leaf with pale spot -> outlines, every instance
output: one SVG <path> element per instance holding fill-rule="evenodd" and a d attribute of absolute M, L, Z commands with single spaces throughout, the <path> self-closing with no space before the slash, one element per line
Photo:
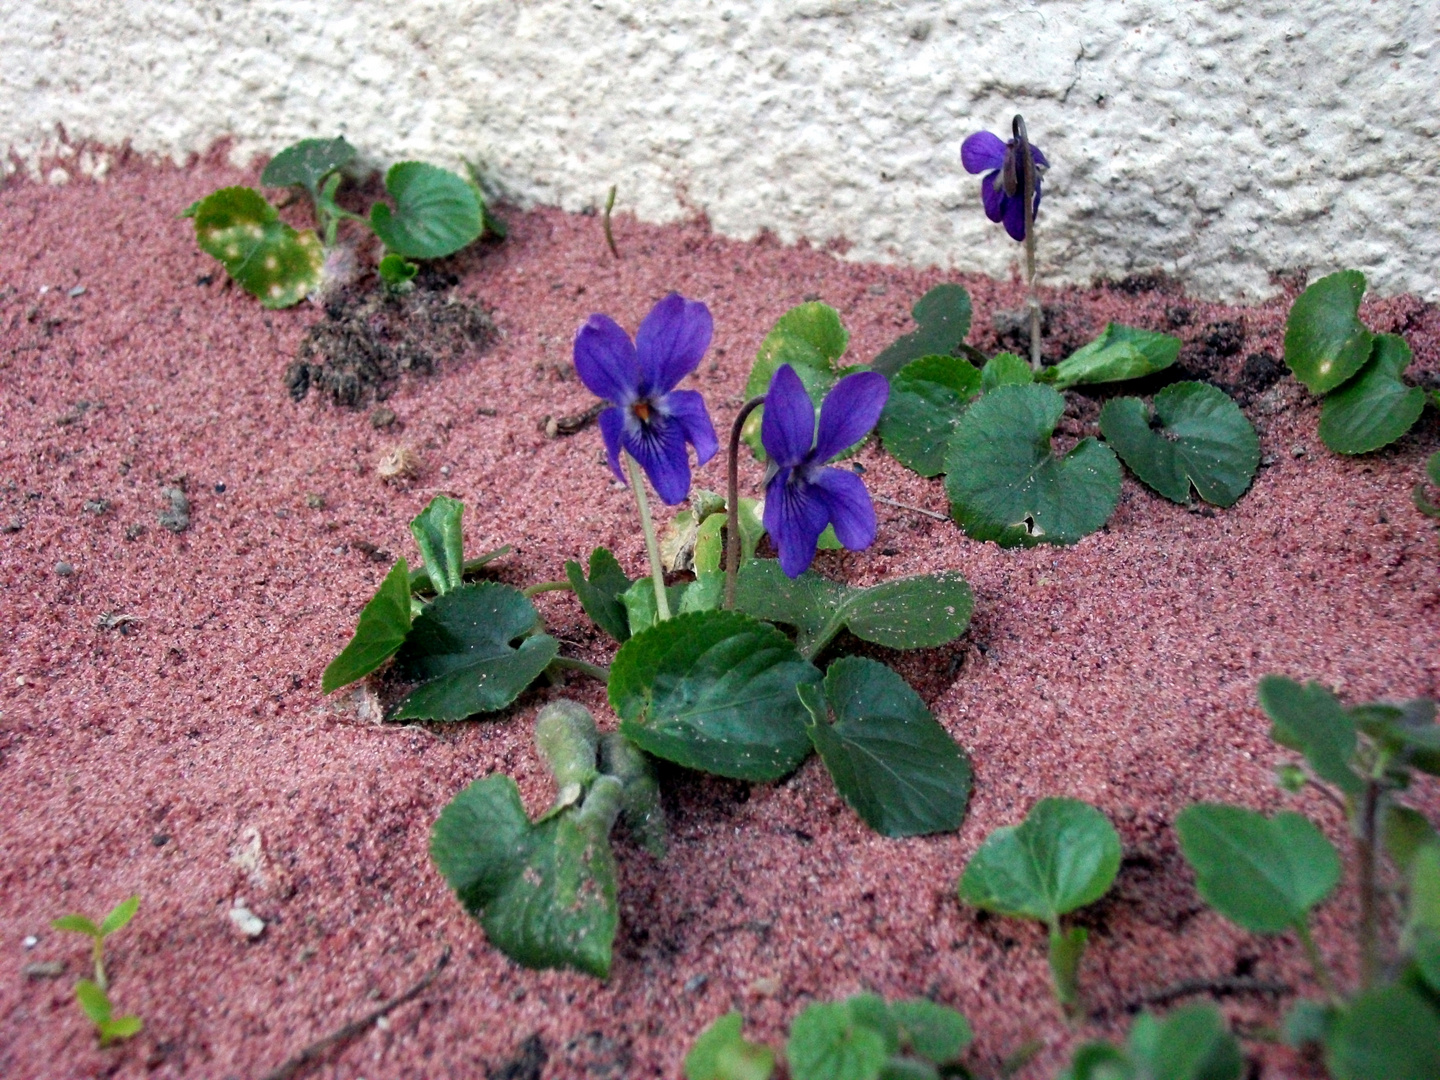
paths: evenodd
<path fill-rule="evenodd" d="M 283 308 L 298 302 L 319 287 L 324 259 L 323 245 L 313 230 L 298 231 L 281 220 L 277 210 L 256 191 L 247 187 L 230 187 L 216 191 L 195 205 L 193 217 L 199 248 L 221 261 L 229 275 L 268 308 Z"/>

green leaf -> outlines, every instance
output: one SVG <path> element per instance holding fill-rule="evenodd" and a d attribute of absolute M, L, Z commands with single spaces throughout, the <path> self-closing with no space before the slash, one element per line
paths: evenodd
<path fill-rule="evenodd" d="M 849 1002 L 812 1003 L 795 1018 L 786 1047 L 786 1057 L 792 1080 L 878 1080 L 889 1056 L 883 1035 L 856 1017 Z"/>
<path fill-rule="evenodd" d="M 1440 933 L 1427 928 L 1414 935 L 1412 943 L 1413 957 L 1417 972 L 1433 994 L 1440 995 Z"/>
<path fill-rule="evenodd" d="M 1249 487 L 1260 460 L 1259 442 L 1253 426 L 1230 397 L 1215 387 L 1199 382 L 1178 382 L 1155 394 L 1154 407 L 1158 430 L 1153 429 L 1150 411 L 1139 398 L 1115 398 L 1104 404 L 1099 421 L 1102 434 L 1123 461 L 1140 480 L 1171 501 L 1188 504 L 1192 482 L 1201 499 L 1223 508 L 1233 505 Z"/>
<path fill-rule="evenodd" d="M 916 358 L 934 355 L 952 355 L 965 340 L 971 324 L 972 308 L 970 297 L 964 288 L 955 283 L 942 283 L 929 290 L 912 308 L 912 315 L 918 329 L 899 338 L 879 354 L 871 365 L 872 369 L 888 377 L 892 376 Z"/>
<path fill-rule="evenodd" d="M 1406 340 L 1396 335 L 1386 334 L 1375 337 L 1372 355 L 1360 372 L 1342 386 L 1324 397 L 1318 432 L 1326 447 L 1337 453 L 1358 454 L 1370 452 L 1394 442 L 1406 433 L 1420 417 L 1427 399 L 1423 389 L 1406 385 L 1400 378 L 1413 357 Z"/>
<path fill-rule="evenodd" d="M 1433 1080 L 1440 1075 L 1440 1014 L 1417 993 L 1399 984 L 1361 992 L 1328 1029 L 1325 1045 L 1325 1063 L 1333 1080 Z"/>
<path fill-rule="evenodd" d="M 950 642 L 966 631 L 973 609 L 973 594 L 967 582 L 956 571 L 894 579 L 869 588 L 857 588 L 833 582 L 810 570 L 793 580 L 784 575 L 776 560 L 757 560 L 742 566 L 737 581 L 737 608 L 755 617 L 792 626 L 797 629 L 797 646 L 805 656 L 816 656 L 833 637 L 846 627 L 860 639 L 894 649 L 931 648 Z"/>
<path fill-rule="evenodd" d="M 518 962 L 532 968 L 569 967 L 601 977 L 608 975 L 613 939 L 618 922 L 614 861 L 607 836 L 618 804 L 619 781 L 612 778 L 597 779 L 582 809 L 570 808 L 532 825 L 526 815 L 513 779 L 496 774 L 473 783 L 448 804 L 431 831 L 430 856 L 469 912 L 480 920 L 491 943 Z"/>
<path fill-rule="evenodd" d="M 414 161 L 397 163 L 387 172 L 385 184 L 396 205 L 393 213 L 384 203 L 375 203 L 370 210 L 370 225 L 390 252 L 409 258 L 433 259 L 449 255 L 465 247 L 480 236 L 483 228 L 482 208 L 473 188 L 459 176 L 434 166 Z"/>
<path fill-rule="evenodd" d="M 329 174 L 341 168 L 355 158 L 357 152 L 342 136 L 331 139 L 314 138 L 302 140 L 282 150 L 269 162 L 261 176 L 261 184 L 268 187 L 302 186 L 315 198 L 321 181 Z"/>
<path fill-rule="evenodd" d="M 1064 410 L 1064 397 L 1046 385 L 1003 386 L 980 397 L 961 417 L 947 455 L 945 484 L 955 518 L 974 540 L 994 540 L 1004 547 L 1045 543 L 1070 544 L 1099 529 L 1112 514 L 1120 493 L 1120 468 L 1112 450 L 1092 438 L 1084 439 L 1063 457 L 1055 456 L 1050 439 Z"/>
<path fill-rule="evenodd" d="M 555 779 L 562 796 L 570 793 L 568 802 L 577 801 L 581 793 L 598 775 L 596 766 L 599 741 L 597 726 L 593 716 L 582 704 L 566 699 L 559 699 L 546 704 L 538 714 L 535 727 L 535 743 L 540 756 Z"/>
<path fill-rule="evenodd" d="M 775 1054 L 770 1047 L 746 1041 L 742 1035 L 743 1018 L 739 1012 L 732 1011 L 716 1020 L 698 1038 L 684 1060 L 685 1080 L 767 1080 L 773 1074 Z"/>
<path fill-rule="evenodd" d="M 1088 940 L 1088 931 L 1081 927 L 1071 927 L 1067 930 L 1051 931 L 1048 940 L 1048 959 L 1057 1000 L 1067 1009 L 1072 1009 L 1079 1005 L 1078 971 Z"/>
<path fill-rule="evenodd" d="M 732 610 L 678 615 L 631 638 L 619 649 L 611 668 L 608 699 L 621 721 L 621 733 L 654 756 L 728 777 L 763 782 L 779 779 L 795 769 L 809 751 L 810 743 L 805 731 L 806 713 L 795 690 L 800 684 L 818 682 L 821 674 L 798 654 L 781 631 Z"/>
<path fill-rule="evenodd" d="M 1309 1045 L 1322 1043 L 1329 1026 L 1338 1012 L 1334 1007 L 1319 1002 L 1301 999 L 1295 1002 L 1285 1017 L 1282 1028 L 1287 1044 L 1298 1049 Z"/>
<path fill-rule="evenodd" d="M 1034 382 L 1034 374 L 1028 362 L 1013 353 L 1003 352 L 992 357 L 985 365 L 981 372 L 981 393 L 988 393 L 1001 386 L 1010 385 L 1024 385 Z"/>
<path fill-rule="evenodd" d="M 465 560 L 462 566 L 462 578 L 468 578 L 493 561 L 511 553 L 513 549 L 511 545 L 504 545 L 479 556 Z M 416 569 L 410 573 L 410 592 L 418 594 L 435 594 L 436 590 L 427 571 L 423 569 Z"/>
<path fill-rule="evenodd" d="M 722 605 L 725 579 L 723 572 L 698 572 L 695 580 L 686 584 L 678 606 L 675 610 L 679 613 L 704 612 L 718 609 Z"/>
<path fill-rule="evenodd" d="M 1296 301 L 1289 314 L 1284 341 L 1284 359 L 1295 375 L 1313 394 L 1324 394 L 1344 383 L 1366 363 L 1372 351 L 1372 335 L 1358 319 L 1358 310 L 1366 285 L 1365 276 L 1358 271 L 1344 271 L 1323 278 L 1308 287 Z"/>
<path fill-rule="evenodd" d="M 411 588 L 408 567 L 403 557 L 396 562 L 373 597 L 362 610 L 354 636 L 344 649 L 326 668 L 322 676 L 322 692 L 328 694 L 375 671 L 401 648 L 411 628 Z"/>
<path fill-rule="evenodd" d="M 51 927 L 58 931 L 79 933 L 95 939 L 103 938 L 103 933 L 95 923 L 86 916 L 79 914 L 72 914 L 51 920 Z"/>
<path fill-rule="evenodd" d="M 589 560 L 589 575 L 587 579 L 578 561 L 565 562 L 566 575 L 584 611 L 599 628 L 621 644 L 630 637 L 629 624 L 625 606 L 619 598 L 634 584 L 625 574 L 618 561 L 608 549 L 601 547 L 592 550 Z"/>
<path fill-rule="evenodd" d="M 869 659 L 847 656 L 830 665 L 822 687 L 803 683 L 798 690 L 812 720 L 806 731 L 830 773 L 842 797 L 873 830 L 892 838 L 956 830 L 963 820 L 971 786 L 971 769 L 968 759 L 924 705 L 913 689 L 889 667 Z"/>
<path fill-rule="evenodd" d="M 143 1022 L 140 1017 L 133 1015 L 128 1015 L 100 1022 L 97 1026 L 101 1039 L 102 1046 L 112 1042 L 132 1037 L 143 1030 Z"/>
<path fill-rule="evenodd" d="M 286 308 L 307 296 L 319 286 L 324 259 L 322 244 L 313 230 L 298 232 L 280 219 L 277 210 L 255 190 L 244 186 L 220 189 L 202 200 L 193 214 L 197 241 L 202 250 L 219 260 L 232 278 L 268 308 Z"/>
<path fill-rule="evenodd" d="M 1301 815 L 1283 811 L 1271 819 L 1241 807 L 1218 804 L 1197 804 L 1186 807 L 1176 818 L 1175 826 L 1183 853 L 1196 875 L 1198 892 L 1207 903 L 1232 922 L 1254 933 L 1273 934 L 1304 926 L 1310 909 L 1326 897 L 1340 880 L 1341 864 L 1335 849 L 1315 825 Z"/>
<path fill-rule="evenodd" d="M 722 572 L 724 563 L 724 530 L 727 524 L 727 516 L 723 511 L 707 514 L 696 530 L 693 557 L 693 568 L 697 573 Z M 765 532 L 759 511 L 760 501 L 742 497 L 739 501 L 738 517 L 740 536 L 740 565 L 744 564 L 755 558 L 756 549 Z"/>
<path fill-rule="evenodd" d="M 559 651 L 555 638 L 542 634 L 529 635 L 540 618 L 531 603 L 516 588 L 488 582 L 462 585 L 435 599 L 415 621 L 396 659 L 406 677 L 422 683 L 397 706 L 392 719 L 459 720 L 478 713 L 497 711 L 508 705 L 544 670 Z"/>
<path fill-rule="evenodd" d="M 1364 788 L 1365 782 L 1352 768 L 1350 763 L 1356 747 L 1355 725 L 1334 695 L 1314 681 L 1303 685 L 1282 676 L 1270 675 L 1262 678 L 1258 686 L 1259 703 L 1272 722 L 1271 738 L 1281 745 L 1303 754 L 1317 777 L 1334 785 L 1347 795 L 1358 795 Z"/>
<path fill-rule="evenodd" d="M 957 1011 L 923 998 L 894 1001 L 890 1006 L 890 1012 L 899 1026 L 902 1047 L 939 1066 L 956 1064 L 973 1039 L 972 1029 L 965 1017 Z"/>
<path fill-rule="evenodd" d="M 1227 1028 L 1218 1011 L 1211 1005 L 1193 1005 L 1174 1011 L 1163 1020 L 1157 1020 L 1149 1014 L 1142 1014 L 1133 1025 L 1127 1044 L 1129 1057 L 1138 1068 L 1136 1080 L 1239 1080 L 1246 1062 L 1237 1041 Z"/>
<path fill-rule="evenodd" d="M 1119 837 L 1103 813 L 1082 801 L 1066 798 L 1045 798 L 1036 803 L 1021 825 L 1001 827 L 990 834 L 967 865 L 959 883 L 959 897 L 964 902 L 998 914 L 1042 920 L 1054 925 L 1058 917 L 1098 900 L 1109 889 L 1119 869 L 1122 852 Z"/>
<path fill-rule="evenodd" d="M 1416 853 L 1427 844 L 1440 845 L 1440 836 L 1424 815 L 1410 808 L 1390 802 L 1386 804 L 1383 815 L 1380 820 L 1380 836 L 1385 852 L 1403 875 L 1409 875 Z"/>
<path fill-rule="evenodd" d="M 891 378 L 891 391 L 878 424 L 878 431 L 887 451 L 905 466 L 925 477 L 938 476 L 944 469 L 946 445 L 958 419 L 969 400 L 979 393 L 981 374 L 967 360 L 935 354 L 912 361 Z"/>
<path fill-rule="evenodd" d="M 809 302 L 794 307 L 781 317 L 761 344 L 746 384 L 746 398 L 766 394 L 775 371 L 785 364 L 792 366 L 800 378 L 817 410 L 825 396 L 837 380 L 836 362 L 845 352 L 849 338 L 835 309 L 818 302 Z M 751 413 L 744 427 L 743 438 L 762 461 L 765 457 L 760 438 L 760 428 L 764 410 L 762 405 Z"/>
<path fill-rule="evenodd" d="M 1414 854 L 1407 872 L 1408 884 L 1408 907 L 1405 931 L 1406 944 L 1412 944 L 1422 939 L 1440 940 L 1440 844 L 1432 840 L 1417 850 Z"/>
<path fill-rule="evenodd" d="M 400 255 L 389 253 L 382 257 L 378 266 L 378 273 L 383 283 L 392 289 L 401 290 L 410 284 L 418 273 L 419 266 Z"/>
<path fill-rule="evenodd" d="M 462 527 L 463 503 L 444 495 L 437 495 L 410 524 L 410 530 L 421 553 L 429 580 L 436 592 L 442 596 L 463 583 L 463 540 Z"/>
<path fill-rule="evenodd" d="M 115 933 L 129 923 L 137 912 L 140 901 L 139 895 L 133 895 L 119 904 L 106 915 L 99 928 L 100 936 L 108 936 Z"/>
<path fill-rule="evenodd" d="M 1433 775 L 1440 775 L 1440 727 L 1435 724 L 1436 703 L 1427 697 L 1398 704 L 1370 703 L 1353 707 L 1346 712 L 1358 728 L 1386 750 L 1392 756 L 1392 767 L 1415 768 Z"/>
<path fill-rule="evenodd" d="M 105 990 L 93 981 L 86 979 L 79 979 L 75 987 L 76 997 L 82 1011 L 97 1026 L 109 1020 L 112 1014 L 112 1005 Z"/>
<path fill-rule="evenodd" d="M 1042 373 L 1042 377 L 1060 391 L 1076 385 L 1122 381 L 1150 375 L 1174 364 L 1181 348 L 1181 340 L 1174 336 L 1109 323 L 1098 338 L 1073 353 L 1066 360 Z"/>
<path fill-rule="evenodd" d="M 626 614 L 628 633 L 627 639 L 650 628 L 660 622 L 653 579 L 647 576 L 635 580 L 619 598 Z M 672 614 L 677 613 L 689 586 L 688 581 L 666 586 L 667 603 Z"/>

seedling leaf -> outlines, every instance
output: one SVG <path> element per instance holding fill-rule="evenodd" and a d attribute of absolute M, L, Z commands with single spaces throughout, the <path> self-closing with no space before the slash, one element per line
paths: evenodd
<path fill-rule="evenodd" d="M 383 284 L 395 290 L 405 290 L 417 275 L 419 266 L 400 255 L 391 252 L 383 256 L 378 265 L 378 272 Z"/>
<path fill-rule="evenodd" d="M 1315 825 L 1301 815 L 1283 811 L 1271 819 L 1241 807 L 1218 804 L 1197 804 L 1186 807 L 1174 820 L 1182 851 L 1195 873 L 1200 896 L 1227 919 L 1254 933 L 1273 934 L 1304 926 L 1311 908 L 1325 898 L 1340 880 L 1341 864 L 1335 849 Z"/>
<path fill-rule="evenodd" d="M 456 720 L 504 708 L 542 672 L 559 651 L 556 640 L 545 634 L 531 634 L 540 619 L 531 602 L 513 587 L 489 582 L 462 585 L 436 598 L 413 623 L 408 637 L 396 657 L 404 676 L 422 683 L 397 706 L 392 719 Z"/>
<path fill-rule="evenodd" d="M 1431 1080 L 1440 1075 L 1440 1013 L 1416 992 L 1400 984 L 1364 991 L 1328 1027 L 1325 1042 L 1325 1064 L 1333 1080 Z"/>
<path fill-rule="evenodd" d="M 1062 458 L 1052 452 L 1050 438 L 1064 409 L 1064 397 L 1046 385 L 1002 385 L 971 404 L 959 421 L 947 455 L 945 487 L 952 504 L 952 514 L 973 539 L 994 540 L 1004 547 L 1045 543 L 1069 544 L 1100 528 L 1113 512 L 1120 490 L 1120 467 L 1111 449 L 1087 437 Z"/>
<path fill-rule="evenodd" d="M 588 579 L 578 561 L 565 562 L 566 576 L 585 612 L 597 626 L 618 642 L 623 643 L 631 635 L 625 606 L 620 598 L 633 584 L 609 549 L 601 547 L 593 550 L 589 559 L 589 574 Z"/>
<path fill-rule="evenodd" d="M 965 869 L 958 888 L 961 901 L 998 914 L 1042 920 L 1054 926 L 1060 916 L 1096 901 L 1109 889 L 1119 869 L 1122 852 L 1118 835 L 1103 813 L 1082 801 L 1066 798 L 1049 798 L 1038 801 L 1020 825 L 998 828 L 987 837 Z"/>
<path fill-rule="evenodd" d="M 1041 377 L 1060 391 L 1076 385 L 1122 381 L 1149 375 L 1171 366 L 1178 357 L 1181 346 L 1180 338 L 1109 322 L 1098 338 L 1078 350 L 1059 364 L 1041 373 Z"/>
<path fill-rule="evenodd" d="M 1260 460 L 1259 442 L 1253 427 L 1231 398 L 1213 386 L 1198 382 L 1184 382 L 1171 385 L 1155 395 L 1154 408 L 1159 430 L 1152 429 L 1150 411 L 1139 398 L 1114 398 L 1102 408 L 1099 424 L 1105 439 L 1137 477 L 1164 497 L 1178 503 L 1188 503 L 1192 483 L 1202 500 L 1224 508 L 1233 505 L 1250 485 Z"/>
<path fill-rule="evenodd" d="M 342 136 L 331 139 L 314 138 L 302 140 L 282 150 L 269 162 L 261 176 L 261 184 L 268 187 L 301 186 L 315 198 L 321 182 L 326 176 L 347 164 L 355 158 L 356 150 Z"/>
<path fill-rule="evenodd" d="M 1363 792 L 1364 782 L 1349 763 L 1356 747 L 1355 725 L 1334 695 L 1316 682 L 1301 684 L 1282 676 L 1270 675 L 1261 679 L 1258 688 L 1259 703 L 1272 722 L 1271 738 L 1281 745 L 1303 754 L 1317 777 L 1334 785 L 1349 796 Z"/>
<path fill-rule="evenodd" d="M 513 550 L 511 545 L 504 545 L 478 556 L 465 560 L 462 566 L 462 578 L 468 577 L 495 560 L 509 554 Z M 410 573 L 410 589 L 413 594 L 435 594 L 436 590 L 427 571 L 423 569 L 416 569 Z"/>
<path fill-rule="evenodd" d="M 811 718 L 806 731 L 830 773 L 842 797 L 871 828 L 885 836 L 902 837 L 956 830 L 963 820 L 971 785 L 971 768 L 967 757 L 938 723 L 912 688 L 893 670 L 871 659 L 844 657 L 830 665 L 822 687 L 804 683 L 797 688 Z"/>
<path fill-rule="evenodd" d="M 98 1026 L 111 1019 L 112 1005 L 105 990 L 96 983 L 87 979 L 79 979 L 76 984 L 75 991 L 77 1000 L 82 1010 L 90 1021 Z"/>
<path fill-rule="evenodd" d="M 878 1080 L 889 1056 L 884 1036 L 855 1015 L 850 1002 L 812 1003 L 795 1018 L 786 1047 L 786 1057 L 792 1080 Z"/>
<path fill-rule="evenodd" d="M 965 289 L 955 283 L 942 283 L 929 290 L 912 308 L 912 316 L 918 329 L 899 338 L 879 354 L 871 365 L 872 369 L 890 378 L 915 359 L 933 355 L 952 355 L 965 340 L 970 328 L 972 313 L 971 299 Z"/>
<path fill-rule="evenodd" d="M 966 1018 L 957 1011 L 923 998 L 894 1001 L 889 1007 L 890 1013 L 899 1026 L 901 1047 L 939 1066 L 956 1064 L 973 1039 L 971 1027 Z"/>
<path fill-rule="evenodd" d="M 373 597 L 362 610 L 354 636 L 344 649 L 326 668 L 322 676 L 322 692 L 328 694 L 375 671 L 401 648 L 411 628 L 411 581 L 406 561 L 402 557 L 394 565 Z"/>
<path fill-rule="evenodd" d="M 228 274 L 267 308 L 284 308 L 297 302 L 319 287 L 324 258 L 322 244 L 313 230 L 298 232 L 280 219 L 277 210 L 256 191 L 246 187 L 229 187 L 217 191 L 203 199 L 195 210 L 194 221 L 198 246 L 223 264 Z"/>
<path fill-rule="evenodd" d="M 143 1020 L 138 1016 L 132 1014 L 100 1022 L 97 1026 L 102 1046 L 112 1042 L 132 1037 L 143 1030 Z"/>
<path fill-rule="evenodd" d="M 742 1035 L 743 1018 L 739 1012 L 732 1011 L 716 1020 L 697 1039 L 684 1061 L 685 1080 L 767 1080 L 773 1074 L 775 1054 L 770 1047 L 746 1041 Z"/>
<path fill-rule="evenodd" d="M 1405 434 L 1421 416 L 1427 399 L 1423 389 L 1406 385 L 1400 378 L 1412 359 L 1410 347 L 1403 338 L 1392 334 L 1376 335 L 1371 356 L 1359 373 L 1342 386 L 1325 396 L 1319 426 L 1320 438 L 1331 451 L 1346 454 L 1367 453 L 1392 443 Z"/>
<path fill-rule="evenodd" d="M 80 914 L 73 914 L 54 919 L 51 923 L 52 928 L 59 931 L 79 933 L 95 939 L 100 939 L 103 935 L 99 927 L 89 918 Z"/>
<path fill-rule="evenodd" d="M 138 909 L 141 898 L 137 895 L 133 895 L 119 904 L 106 915 L 99 928 L 100 936 L 108 936 L 118 931 L 130 922 Z"/>
<path fill-rule="evenodd" d="M 1329 275 L 1309 286 L 1296 301 L 1289 313 L 1284 342 L 1285 361 L 1295 375 L 1314 394 L 1324 394 L 1340 386 L 1361 369 L 1371 355 L 1373 336 L 1358 319 L 1358 310 L 1367 283 L 1362 272 L 1350 270 Z"/>
<path fill-rule="evenodd" d="M 437 593 L 442 596 L 461 585 L 463 580 L 463 503 L 444 495 L 437 495 L 418 516 L 411 521 L 410 530 L 421 553 L 429 581 Z"/>
<path fill-rule="evenodd" d="M 409 258 L 434 259 L 454 253 L 477 239 L 483 230 L 483 210 L 474 188 L 459 176 L 432 165 L 413 161 L 397 163 L 386 174 L 386 189 L 396 202 L 394 212 L 384 203 L 375 203 L 370 210 L 370 225 L 390 252 Z"/>
<path fill-rule="evenodd" d="M 905 466 L 925 477 L 937 476 L 944 470 L 946 445 L 965 406 L 980 390 L 981 374 L 968 360 L 942 355 L 933 355 L 919 358 L 907 364 L 891 378 L 891 391 L 878 424 L 878 431 L 887 451 Z"/>
<path fill-rule="evenodd" d="M 798 654 L 783 632 L 732 610 L 677 615 L 631 638 L 622 646 L 611 667 L 608 699 L 621 721 L 620 732 L 650 754 L 689 767 L 739 779 L 761 782 L 776 780 L 792 771 L 811 749 L 805 731 L 806 713 L 795 691 L 800 684 L 820 682 L 821 674 Z"/>
<path fill-rule="evenodd" d="M 1176 1010 L 1160 1021 L 1148 1013 L 1136 1019 L 1127 1043 L 1128 1055 L 1139 1068 L 1138 1076 L 1166 1080 L 1239 1080 L 1244 1067 L 1245 1059 L 1235 1038 L 1227 1029 L 1219 1012 L 1210 1005 L 1194 1005 Z"/>

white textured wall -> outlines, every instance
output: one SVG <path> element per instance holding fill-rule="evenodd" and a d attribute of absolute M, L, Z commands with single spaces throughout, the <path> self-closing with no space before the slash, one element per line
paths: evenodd
<path fill-rule="evenodd" d="M 977 181 L 959 168 L 960 141 L 979 126 L 1002 131 L 1017 107 L 1051 161 L 1041 233 L 1043 271 L 1052 282 L 1164 268 L 1200 294 L 1229 297 L 1267 293 L 1274 271 L 1362 267 L 1377 290 L 1440 298 L 1440 3 L 1435 0 L 1056 0 L 1025 5 L 1006 0 L 671 0 L 307 0 L 195 3 L 178 0 L 0 0 L 0 146 L 11 149 L 9 168 L 36 169 L 62 124 L 69 137 L 178 157 L 234 135 L 239 158 L 274 151 L 296 138 L 342 131 L 377 164 L 412 156 L 449 164 L 477 157 L 515 197 L 581 209 L 619 183 L 620 207 L 659 221 L 700 209 L 722 233 L 748 238 L 765 226 L 786 239 L 849 240 L 849 256 L 1008 273 L 1018 249 L 980 215 Z"/>

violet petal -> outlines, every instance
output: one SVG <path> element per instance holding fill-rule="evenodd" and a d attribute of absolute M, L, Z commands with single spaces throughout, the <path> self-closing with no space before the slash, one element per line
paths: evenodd
<path fill-rule="evenodd" d="M 1008 199 L 1003 190 L 996 182 L 999 175 L 997 171 L 982 178 L 981 185 L 982 200 L 986 215 L 992 222 L 1000 222 L 1004 216 Z"/>
<path fill-rule="evenodd" d="M 814 408 L 799 376 L 787 363 L 775 372 L 766 395 L 761 427 L 762 445 L 773 462 L 781 467 L 798 465 L 807 457 L 813 444 L 815 424 Z"/>
<path fill-rule="evenodd" d="M 861 372 L 842 378 L 825 398 L 821 408 L 816 446 L 810 460 L 817 463 L 827 461 L 856 443 L 873 429 L 879 418 L 889 394 L 889 384 L 885 377 L 875 372 Z"/>
<path fill-rule="evenodd" d="M 1024 199 L 1022 195 L 1014 198 L 1007 198 L 1004 216 L 1004 224 L 1007 232 L 1015 241 L 1023 241 L 1025 237 Z"/>
<path fill-rule="evenodd" d="M 807 569 L 813 560 L 816 544 L 828 521 L 828 510 L 817 489 L 796 476 L 791 468 L 781 468 L 766 486 L 763 523 L 777 549 L 782 571 L 790 578 L 796 578 Z"/>
<path fill-rule="evenodd" d="M 963 167 L 972 174 L 1001 169 L 1004 160 L 1006 145 L 998 136 L 986 131 L 981 131 L 968 136 L 961 145 L 961 158 Z"/>
<path fill-rule="evenodd" d="M 697 368 L 710 343 L 713 332 L 713 318 L 704 303 L 687 299 L 677 293 L 671 293 L 655 305 L 640 326 L 636 338 L 636 350 L 640 367 L 646 378 L 645 392 L 659 395 L 669 392 L 686 376 Z"/>
<path fill-rule="evenodd" d="M 679 504 L 688 497 L 691 474 L 684 428 L 673 419 L 658 415 L 652 416 L 650 423 L 643 423 L 631 414 L 624 426 L 621 436 L 622 445 L 639 463 L 661 500 L 669 505 Z"/>
<path fill-rule="evenodd" d="M 674 390 L 661 399 L 663 410 L 680 426 L 687 441 L 695 447 L 698 463 L 702 465 L 709 461 L 718 451 L 718 439 L 700 392 L 691 390 Z"/>
<path fill-rule="evenodd" d="M 574 344 L 574 362 L 582 382 L 596 396 L 616 404 L 626 405 L 638 397 L 642 376 L 634 346 L 623 329 L 605 314 L 593 314 L 577 332 Z"/>
<path fill-rule="evenodd" d="M 829 521 L 834 525 L 836 537 L 846 549 L 859 550 L 869 546 L 875 539 L 877 527 L 875 514 L 869 494 L 859 476 L 845 470 L 834 468 L 823 468 L 811 477 L 811 492 L 824 503 Z"/>
<path fill-rule="evenodd" d="M 621 407 L 612 406 L 599 413 L 598 422 L 606 448 L 610 469 L 623 484 L 627 481 L 620 464 L 619 455 L 621 444 L 621 436 L 624 425 L 624 411 Z"/>

